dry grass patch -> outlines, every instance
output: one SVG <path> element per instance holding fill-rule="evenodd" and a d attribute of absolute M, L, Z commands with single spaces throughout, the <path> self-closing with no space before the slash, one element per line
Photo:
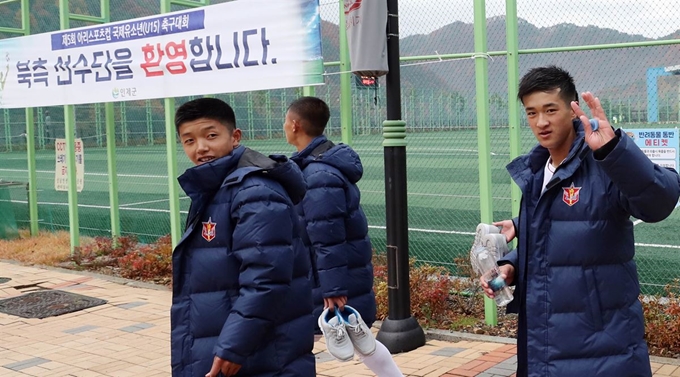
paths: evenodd
<path fill-rule="evenodd" d="M 30 237 L 30 232 L 26 230 L 20 230 L 20 238 L 12 240 L 0 240 L 0 259 L 13 260 L 24 263 L 42 265 L 54 265 L 69 260 L 70 254 L 70 238 L 69 233 L 64 231 L 58 232 L 41 232 L 38 237 Z M 89 238 L 81 237 L 81 243 L 91 242 Z"/>

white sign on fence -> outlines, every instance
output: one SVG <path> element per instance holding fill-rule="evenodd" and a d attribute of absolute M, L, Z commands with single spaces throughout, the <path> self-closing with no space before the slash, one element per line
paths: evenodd
<path fill-rule="evenodd" d="M 261 90 L 323 84 L 323 61 L 321 50 L 319 0 L 240 0 L 205 7 L 119 22 L 23 37 L 0 40 L 0 108 L 15 108 L 122 101 Z"/>
<path fill-rule="evenodd" d="M 68 179 L 66 158 L 67 152 L 66 143 L 66 139 L 56 139 L 55 142 L 56 164 L 55 173 L 55 191 L 68 191 Z M 82 139 L 75 139 L 76 176 L 77 186 L 77 191 L 82 192 L 84 185 L 84 151 Z"/>
<path fill-rule="evenodd" d="M 649 157 L 651 161 L 663 167 L 670 167 L 677 171 L 680 164 L 680 157 L 678 154 L 680 136 L 677 128 L 668 128 L 664 129 L 624 129 L 627 133 L 647 156 Z"/>

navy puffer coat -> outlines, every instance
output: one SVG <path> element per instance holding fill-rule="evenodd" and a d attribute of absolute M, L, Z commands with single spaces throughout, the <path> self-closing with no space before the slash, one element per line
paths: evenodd
<path fill-rule="evenodd" d="M 315 362 L 312 352 L 314 327 L 310 254 L 300 238 L 299 222 L 294 206 L 302 199 L 305 189 L 302 174 L 298 167 L 283 156 L 265 156 L 241 146 L 225 157 L 187 170 L 178 180 L 192 202 L 186 232 L 173 253 L 173 300 L 171 312 L 172 373 L 173 377 L 203 377 L 210 369 L 215 355 L 243 366 L 237 376 L 315 377 Z"/>
<path fill-rule="evenodd" d="M 522 192 L 520 215 L 515 221 L 519 247 L 498 264 L 511 263 L 515 266 L 516 291 L 507 311 L 519 313 L 518 340 L 518 377 L 569 376 L 638 377 L 651 375 L 642 309 L 638 297 L 640 290 L 634 255 L 635 249 L 632 216 L 647 222 L 662 221 L 673 211 L 680 195 L 680 181 L 676 172 L 653 164 L 624 132 L 616 131 L 618 142 L 605 157 L 596 157 L 584 140 L 584 132 L 580 121 L 575 121 L 577 137 L 566 160 L 559 167 L 542 193 L 543 171 L 549 156 L 545 148 L 537 146 L 527 155 L 519 157 L 508 165 L 508 171 Z"/>
<path fill-rule="evenodd" d="M 370 327 L 376 318 L 376 307 L 373 284 L 372 248 L 368 233 L 367 219 L 360 204 L 360 193 L 357 183 L 363 175 L 363 169 L 359 156 L 349 145 L 335 145 L 322 135 L 316 138 L 302 151 L 293 155 L 291 159 L 299 165 L 303 172 L 307 189 L 306 195 L 297 208 L 306 232 L 303 238 L 316 254 L 320 287 L 314 290 L 314 314 L 317 318 L 323 309 L 323 298 L 342 296 L 348 296 L 347 304 L 358 310 L 364 320 Z"/>

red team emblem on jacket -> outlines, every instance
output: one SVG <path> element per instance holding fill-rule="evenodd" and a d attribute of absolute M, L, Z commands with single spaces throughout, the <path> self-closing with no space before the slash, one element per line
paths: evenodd
<path fill-rule="evenodd" d="M 345 14 L 347 15 L 351 12 L 355 10 L 358 10 L 361 6 L 362 0 L 344 0 Z"/>
<path fill-rule="evenodd" d="M 202 236 L 205 240 L 209 242 L 213 240 L 215 238 L 216 234 L 216 223 L 212 222 L 210 217 L 208 221 L 209 222 L 203 222 L 202 232 Z"/>
<path fill-rule="evenodd" d="M 563 187 L 564 192 L 563 193 L 563 200 L 568 206 L 572 206 L 578 202 L 579 200 L 580 195 L 579 195 L 581 187 L 574 187 L 574 185 L 572 182 L 571 186 L 567 187 Z"/>

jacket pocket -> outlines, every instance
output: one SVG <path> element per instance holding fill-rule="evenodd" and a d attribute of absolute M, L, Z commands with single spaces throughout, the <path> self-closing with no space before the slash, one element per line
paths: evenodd
<path fill-rule="evenodd" d="M 588 312 L 591 318 L 591 321 L 596 330 L 601 330 L 603 327 L 603 322 L 602 313 L 597 283 L 594 272 L 592 268 L 585 268 L 584 272 L 587 289 L 587 300 Z"/>

